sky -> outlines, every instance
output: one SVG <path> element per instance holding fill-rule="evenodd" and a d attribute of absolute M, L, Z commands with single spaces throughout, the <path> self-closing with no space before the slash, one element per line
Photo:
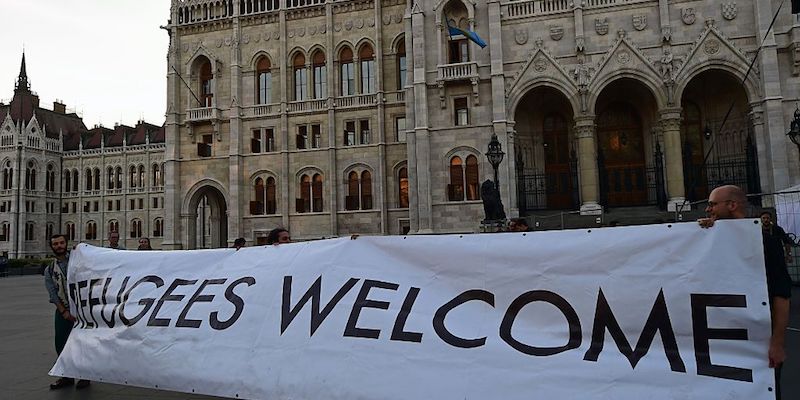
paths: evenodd
<path fill-rule="evenodd" d="M 24 46 L 29 81 L 32 90 L 38 94 L 42 108 L 52 109 L 52 102 L 57 99 L 65 102 L 68 112 L 73 110 L 83 117 L 85 125 L 90 128 L 97 123 L 109 127 L 117 123 L 133 126 L 140 118 L 157 125 L 163 124 L 165 112 L 168 34 L 158 26 L 166 25 L 169 18 L 170 0 L 0 0 L 0 39 L 0 98 L 7 103 L 13 96 L 14 84 L 19 73 L 21 58 Z"/>

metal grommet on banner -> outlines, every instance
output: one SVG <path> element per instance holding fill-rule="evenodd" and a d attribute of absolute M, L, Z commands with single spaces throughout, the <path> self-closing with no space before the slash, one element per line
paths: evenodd
<path fill-rule="evenodd" d="M 526 236 L 526 233 L 522 233 L 522 236 Z"/>
<path fill-rule="evenodd" d="M 762 302 L 762 306 L 766 306 L 767 304 L 767 302 L 763 301 Z"/>
<path fill-rule="evenodd" d="M 591 233 L 592 231 L 590 228 L 587 232 L 587 233 Z"/>
<path fill-rule="evenodd" d="M 668 228 L 672 228 L 672 225 L 670 224 L 667 225 Z"/>
<path fill-rule="evenodd" d="M 773 388 L 772 387 L 768 387 L 768 391 L 771 392 L 773 391 Z"/>
<path fill-rule="evenodd" d="M 459 238 L 463 238 L 463 235 L 459 235 Z"/>
<path fill-rule="evenodd" d="M 759 220 L 754 220 L 754 224 L 759 224 Z"/>

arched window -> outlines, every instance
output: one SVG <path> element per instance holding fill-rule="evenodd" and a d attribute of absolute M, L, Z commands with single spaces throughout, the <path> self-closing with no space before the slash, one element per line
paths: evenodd
<path fill-rule="evenodd" d="M 108 224 L 108 233 L 115 232 L 119 233 L 119 224 L 117 220 L 110 220 Z"/>
<path fill-rule="evenodd" d="M 345 210 L 359 210 L 359 176 L 357 172 L 353 171 L 349 173 L 347 183 L 348 181 L 348 194 L 345 200 Z"/>
<path fill-rule="evenodd" d="M 257 83 L 256 87 L 257 93 L 257 104 L 267 104 L 271 103 L 272 80 L 271 71 L 270 72 L 271 66 L 269 59 L 265 56 L 259 59 L 257 63 L 256 72 Z"/>
<path fill-rule="evenodd" d="M 340 52 L 339 56 L 340 70 L 340 79 L 341 95 L 344 96 L 355 95 L 355 78 L 353 60 L 353 51 L 348 47 L 344 47 Z"/>
<path fill-rule="evenodd" d="M 469 41 L 464 35 L 460 34 L 450 35 L 448 29 L 444 29 L 444 34 L 448 49 L 448 63 L 461 63 L 470 61 L 469 46 Z M 456 1 L 451 1 L 445 8 L 444 15 L 447 20 L 447 25 L 459 28 L 465 31 L 470 30 L 468 12 L 463 3 Z"/>
<path fill-rule="evenodd" d="M 251 215 L 259 215 L 264 214 L 265 196 L 265 190 L 264 181 L 261 177 L 255 179 L 254 189 L 255 201 L 251 202 L 250 209 Z"/>
<path fill-rule="evenodd" d="M 88 167 L 85 171 L 84 177 L 85 183 L 85 190 L 88 191 L 92 190 L 92 185 L 93 181 L 92 176 L 92 170 Z"/>
<path fill-rule="evenodd" d="M 153 175 L 152 182 L 152 186 L 155 187 L 161 186 L 161 182 L 162 178 L 161 179 L 162 172 L 159 164 L 153 164 L 152 167 Z"/>
<path fill-rule="evenodd" d="M 75 224 L 72 222 L 67 222 L 65 226 L 65 236 L 66 236 L 68 240 L 74 241 L 75 239 Z"/>
<path fill-rule="evenodd" d="M 316 51 L 312 57 L 313 65 L 313 76 L 314 83 L 313 99 L 322 99 L 327 97 L 327 73 L 325 55 L 323 51 Z"/>
<path fill-rule="evenodd" d="M 130 223 L 130 237 L 133 238 L 138 238 L 142 237 L 142 227 L 141 220 L 137 219 L 133 219 Z"/>
<path fill-rule="evenodd" d="M 28 161 L 26 170 L 25 189 L 30 190 L 36 190 L 36 172 L 35 163 L 32 161 Z"/>
<path fill-rule="evenodd" d="M 372 191 L 371 172 L 364 170 L 361 175 L 360 187 L 361 197 L 361 210 L 368 210 L 372 209 Z"/>
<path fill-rule="evenodd" d="M 77 193 L 79 190 L 79 173 L 78 169 L 73 169 L 72 171 L 72 175 L 73 187 L 72 185 L 73 192 Z"/>
<path fill-rule="evenodd" d="M 374 53 L 372 48 L 368 43 L 362 46 L 359 52 L 361 81 L 361 94 L 368 94 L 375 93 L 375 66 Z"/>
<path fill-rule="evenodd" d="M 323 212 L 323 196 L 322 192 L 323 186 L 323 178 L 321 174 L 316 174 L 313 176 L 312 191 L 312 210 L 315 212 Z"/>
<path fill-rule="evenodd" d="M 94 184 L 94 190 L 99 190 L 101 189 L 100 180 L 101 182 L 100 169 L 98 168 L 94 168 L 93 172 Z"/>
<path fill-rule="evenodd" d="M 46 233 L 45 237 L 48 241 L 54 234 L 54 226 L 52 223 L 48 223 L 46 226 Z"/>
<path fill-rule="evenodd" d="M 137 179 L 136 174 L 137 174 L 135 166 L 130 166 L 129 171 L 129 188 L 134 188 L 136 187 Z"/>
<path fill-rule="evenodd" d="M 308 80 L 305 56 L 301 53 L 297 53 L 293 59 L 294 83 L 294 101 L 302 101 L 307 99 L 308 89 Z"/>
<path fill-rule="evenodd" d="M 207 59 L 205 59 L 200 66 L 200 94 L 203 107 L 213 107 L 214 87 L 214 79 L 211 62 Z"/>
<path fill-rule="evenodd" d="M 448 186 L 448 201 L 480 200 L 478 165 L 478 161 L 476 155 L 468 155 L 466 158 L 466 166 L 459 155 L 452 157 L 450 161 L 450 183 Z"/>
<path fill-rule="evenodd" d="M 92 221 L 90 221 L 86 223 L 85 239 L 88 240 L 96 240 L 97 238 L 97 226 L 96 222 Z"/>
<path fill-rule="evenodd" d="M 464 201 L 464 187 L 463 182 L 464 180 L 462 159 L 455 155 L 450 161 L 450 183 L 448 186 L 448 201 Z"/>
<path fill-rule="evenodd" d="M 53 164 L 48 164 L 47 166 L 46 185 L 46 191 L 51 192 L 55 192 L 55 182 L 56 178 L 54 166 Z"/>
<path fill-rule="evenodd" d="M 311 211 L 311 178 L 307 175 L 303 174 L 301 178 L 300 183 L 300 197 L 296 199 L 296 211 L 299 213 L 305 213 Z"/>
<path fill-rule="evenodd" d="M 11 165 L 10 161 L 7 160 L 3 166 L 3 183 L 2 190 L 11 190 L 13 183 L 13 169 Z"/>
<path fill-rule="evenodd" d="M 397 60 L 397 80 L 398 90 L 403 90 L 406 84 L 407 74 L 406 56 L 405 43 L 403 39 L 398 43 L 396 56 Z"/>
<path fill-rule="evenodd" d="M 161 218 L 156 218 L 153 223 L 153 237 L 162 237 L 163 235 L 163 219 Z"/>
<path fill-rule="evenodd" d="M 409 208 L 409 184 L 407 168 L 403 167 L 398 172 L 398 192 L 399 190 L 398 199 L 398 207 L 403 208 Z"/>
<path fill-rule="evenodd" d="M 118 166 L 115 169 L 115 173 L 116 177 L 115 180 L 116 184 L 115 185 L 116 189 L 121 189 L 123 188 L 122 181 L 122 168 Z"/>
<path fill-rule="evenodd" d="M 67 192 L 71 192 L 71 188 L 72 184 L 71 179 L 71 171 L 67 170 L 63 172 L 64 178 L 64 191 Z"/>
<path fill-rule="evenodd" d="M 268 177 L 266 181 L 266 208 L 266 214 L 276 214 L 277 209 L 276 196 L 276 183 L 274 177 Z"/>
<path fill-rule="evenodd" d="M 0 224 L 0 242 L 6 242 L 10 240 L 10 223 L 8 222 L 3 222 L 1 223 Z"/>
<path fill-rule="evenodd" d="M 115 187 L 114 171 L 113 167 L 107 167 L 107 189 L 114 189 Z"/>
<path fill-rule="evenodd" d="M 478 165 L 477 157 L 473 155 L 469 155 L 466 159 L 466 169 L 465 173 L 466 189 L 466 200 L 479 200 L 480 198 L 479 186 Z"/>
<path fill-rule="evenodd" d="M 24 240 L 29 241 L 33 241 L 35 237 L 35 224 L 32 222 L 26 222 L 25 229 L 25 236 Z"/>
<path fill-rule="evenodd" d="M 145 168 L 143 165 L 139 165 L 138 170 L 138 187 L 143 188 L 145 187 L 146 177 L 145 172 Z"/>

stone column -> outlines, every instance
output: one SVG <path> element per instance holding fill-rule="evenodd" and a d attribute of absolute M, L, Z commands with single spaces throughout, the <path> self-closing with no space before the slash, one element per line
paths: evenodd
<path fill-rule="evenodd" d="M 587 115 L 575 118 L 575 135 L 577 140 L 579 173 L 581 204 L 580 211 L 581 215 L 598 215 L 602 213 L 602 206 L 598 203 L 599 195 L 599 184 L 594 116 Z"/>
<path fill-rule="evenodd" d="M 681 111 L 679 108 L 660 110 L 660 123 L 663 133 L 666 180 L 666 190 L 668 198 L 668 211 L 674 211 L 686 201 L 685 196 L 682 149 L 680 132 L 681 120 Z"/>
<path fill-rule="evenodd" d="M 411 11 L 411 45 L 413 57 L 412 67 L 414 71 L 413 78 L 415 115 L 413 136 L 409 141 L 409 146 L 414 146 L 415 166 L 409 170 L 409 179 L 414 178 L 412 186 L 417 196 L 411 196 L 411 208 L 417 208 L 416 234 L 433 233 L 432 201 L 430 171 L 430 136 L 428 116 L 425 48 L 424 27 L 425 29 L 424 15 L 416 2 Z M 409 154 L 409 164 L 411 161 L 411 154 Z M 413 219 L 410 224 L 414 226 Z"/>
<path fill-rule="evenodd" d="M 214 246 L 218 246 L 221 240 L 227 241 L 227 245 L 231 245 L 235 238 L 244 236 L 242 215 L 244 211 L 241 199 L 247 197 L 246 190 L 248 186 L 242 179 L 242 170 L 243 164 L 241 156 L 243 150 L 242 139 L 245 135 L 241 116 L 243 111 L 241 107 L 243 93 L 241 49 L 240 45 L 241 31 L 238 17 L 233 18 L 233 31 L 234 39 L 230 54 L 231 59 L 230 72 L 230 78 L 232 102 L 229 113 L 229 153 L 228 190 L 230 204 L 227 204 L 227 237 L 215 239 Z"/>

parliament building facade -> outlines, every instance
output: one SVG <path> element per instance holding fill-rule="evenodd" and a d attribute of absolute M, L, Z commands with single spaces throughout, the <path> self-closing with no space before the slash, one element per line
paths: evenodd
<path fill-rule="evenodd" d="M 299 240 L 355 234 L 381 234 L 476 232 L 483 217 L 480 185 L 495 174 L 485 155 L 489 140 L 496 135 L 506 155 L 499 167 L 500 195 L 510 217 L 572 212 L 584 215 L 641 209 L 664 213 L 705 198 L 713 187 L 730 183 L 764 194 L 789 187 L 800 181 L 798 151 L 786 135 L 800 94 L 800 21 L 785 7 L 767 32 L 780 0 L 515 0 L 437 0 L 410 2 L 399 0 L 173 0 L 167 28 L 169 35 L 166 121 L 163 128 L 140 124 L 145 134 L 121 146 L 88 146 L 39 152 L 67 171 L 98 167 L 102 179 L 90 191 L 101 203 L 120 199 L 123 205 L 144 207 L 97 215 L 81 174 L 78 201 L 65 189 L 67 174 L 58 169 L 62 231 L 68 218 L 83 240 L 89 217 L 96 221 L 98 241 L 106 235 L 112 215 L 118 220 L 123 237 L 129 237 L 136 217 L 148 235 L 161 228 L 157 248 L 180 249 L 226 246 L 239 236 L 253 244 L 262 243 L 269 229 L 283 225 Z M 123 187 L 106 180 L 106 168 L 122 167 Z M 15 139 L 0 148 L 0 158 L 15 163 Z M 475 33 L 488 44 L 483 48 L 466 36 Z M 29 131 L 12 121 L 19 135 L 32 137 Z M 47 145 L 67 146 L 51 134 Z"/>

